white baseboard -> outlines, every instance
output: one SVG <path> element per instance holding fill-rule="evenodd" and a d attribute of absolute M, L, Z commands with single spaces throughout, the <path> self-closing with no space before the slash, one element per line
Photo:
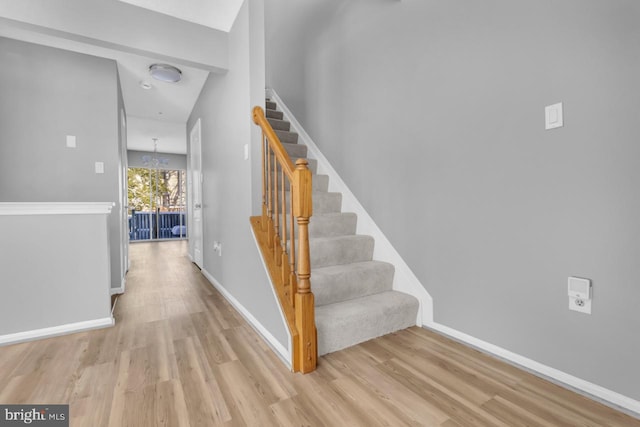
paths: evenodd
<path fill-rule="evenodd" d="M 487 353 L 495 356 L 511 364 L 543 377 L 559 385 L 598 401 L 640 419 L 640 402 L 618 393 L 530 359 L 490 343 L 484 341 L 444 325 L 432 322 L 424 327 L 435 331 Z"/>
<path fill-rule="evenodd" d="M 124 287 L 122 286 L 115 288 L 110 288 L 110 295 L 123 294 L 124 292 Z"/>
<path fill-rule="evenodd" d="M 17 343 L 52 337 L 90 330 L 113 326 L 115 323 L 114 318 L 110 316 L 110 317 L 80 322 L 73 323 L 57 326 L 22 332 L 4 335 L 0 336 L 0 345 L 16 344 Z"/>
<path fill-rule="evenodd" d="M 126 277 L 123 277 L 121 281 L 121 283 L 119 287 L 115 287 L 110 288 L 110 295 L 121 294 L 122 294 L 125 292 L 126 282 Z"/>
<path fill-rule="evenodd" d="M 209 281 L 225 298 L 245 319 L 265 340 L 268 344 L 290 369 L 291 363 L 290 353 L 254 316 L 205 269 L 202 269 L 201 272 Z"/>

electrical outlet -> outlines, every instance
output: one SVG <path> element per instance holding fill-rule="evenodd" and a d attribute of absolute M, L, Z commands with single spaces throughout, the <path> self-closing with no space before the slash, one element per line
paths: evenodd
<path fill-rule="evenodd" d="M 218 253 L 218 256 L 222 256 L 222 246 L 221 242 L 215 241 L 213 243 L 213 247 L 214 251 Z"/>
<path fill-rule="evenodd" d="M 592 300 L 590 299 L 586 299 L 573 297 L 569 297 L 569 310 L 575 311 L 587 314 L 591 314 Z"/>

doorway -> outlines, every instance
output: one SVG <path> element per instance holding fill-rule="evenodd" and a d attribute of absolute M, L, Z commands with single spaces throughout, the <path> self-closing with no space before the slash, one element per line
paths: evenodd
<path fill-rule="evenodd" d="M 190 148 L 190 175 L 191 180 L 190 185 L 191 193 L 190 201 L 191 205 L 190 240 L 191 246 L 193 250 L 192 260 L 199 268 L 203 268 L 203 227 L 202 216 L 203 212 L 202 199 L 202 186 L 203 180 L 201 155 L 201 140 L 202 136 L 201 129 L 201 120 L 198 119 L 190 132 L 189 144 Z"/>
<path fill-rule="evenodd" d="M 165 170 L 157 168 L 131 167 L 128 171 L 127 178 L 128 182 L 129 230 L 129 241 L 166 240 L 187 239 L 186 210 L 186 170 Z"/>

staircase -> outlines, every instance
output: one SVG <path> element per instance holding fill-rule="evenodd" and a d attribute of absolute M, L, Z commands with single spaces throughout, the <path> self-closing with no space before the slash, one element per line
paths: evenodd
<path fill-rule="evenodd" d="M 294 163 L 300 158 L 307 159 L 313 177 L 312 188 L 313 213 L 309 225 L 309 247 L 311 266 L 311 287 L 315 297 L 315 314 L 318 354 L 323 355 L 399 330 L 415 325 L 419 305 L 417 299 L 412 296 L 392 290 L 394 268 L 391 264 L 373 260 L 374 239 L 370 236 L 356 234 L 357 216 L 353 213 L 341 211 L 342 193 L 328 192 L 329 176 L 317 174 L 317 160 L 307 158 L 307 146 L 298 143 L 298 135 L 291 131 L 290 123 L 283 118 L 283 112 L 279 111 L 275 102 L 266 100 L 266 117 Z"/>

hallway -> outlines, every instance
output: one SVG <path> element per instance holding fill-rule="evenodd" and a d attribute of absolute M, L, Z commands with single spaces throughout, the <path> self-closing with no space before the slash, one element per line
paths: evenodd
<path fill-rule="evenodd" d="M 71 426 L 260 426 L 283 425 L 335 426 L 420 425 L 455 427 L 466 426 L 640 426 L 639 421 L 423 329 L 413 328 L 322 357 L 317 371 L 309 375 L 291 374 L 235 310 L 217 292 L 186 257 L 187 241 L 131 244 L 132 267 L 128 277 L 126 294 L 119 298 L 115 309 L 116 327 L 4 347 L 0 347 L 0 403 L 70 403 Z"/>

